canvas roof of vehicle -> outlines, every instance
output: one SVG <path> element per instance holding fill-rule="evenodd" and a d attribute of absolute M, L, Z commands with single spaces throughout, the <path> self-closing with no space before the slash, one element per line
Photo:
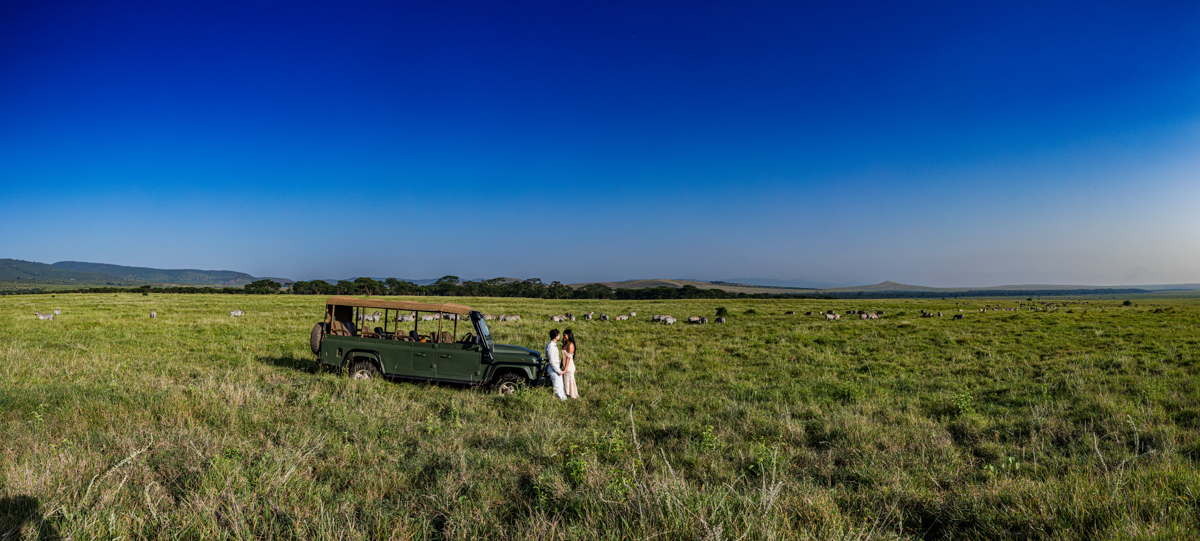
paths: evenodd
<path fill-rule="evenodd" d="M 406 301 L 393 301 L 377 299 L 361 299 L 350 297 L 338 296 L 327 298 L 327 305 L 348 306 L 412 311 L 452 313 L 462 315 L 468 315 L 474 309 L 468 306 L 448 303 L 434 304 L 419 303 Z"/>

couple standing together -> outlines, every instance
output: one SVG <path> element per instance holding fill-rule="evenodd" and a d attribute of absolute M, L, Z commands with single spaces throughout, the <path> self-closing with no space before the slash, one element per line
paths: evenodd
<path fill-rule="evenodd" d="M 549 362 L 549 373 L 553 386 L 555 394 L 560 400 L 575 399 L 579 398 L 575 380 L 575 372 L 576 368 L 574 360 L 576 349 L 573 331 L 569 329 L 562 332 L 563 344 L 561 359 L 558 344 L 560 334 L 557 329 L 552 329 L 549 334 L 550 340 L 546 347 L 546 357 Z"/>

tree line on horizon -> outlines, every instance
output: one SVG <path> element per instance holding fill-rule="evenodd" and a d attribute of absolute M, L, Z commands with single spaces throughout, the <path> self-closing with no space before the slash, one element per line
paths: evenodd
<path fill-rule="evenodd" d="M 391 277 L 381 281 L 366 277 L 332 283 L 324 280 L 298 281 L 285 288 L 277 280 L 261 279 L 241 287 L 147 286 L 137 287 L 96 287 L 51 291 L 39 288 L 24 288 L 0 291 L 0 295 L 56 293 L 108 293 L 243 294 L 345 295 L 350 296 L 420 296 L 499 297 L 561 299 L 658 300 L 687 299 L 766 299 L 771 298 L 816 299 L 957 298 L 972 297 L 1023 297 L 1144 294 L 1151 291 L 1139 289 L 999 290 L 941 291 L 883 291 L 827 292 L 809 295 L 782 293 L 739 293 L 716 289 L 702 289 L 689 284 L 679 287 L 662 286 L 634 289 L 617 289 L 595 283 L 576 288 L 556 281 L 548 284 L 537 278 L 518 280 L 495 279 L 463 282 L 456 276 L 445 276 L 425 286 Z"/>
<path fill-rule="evenodd" d="M 457 276 L 445 276 L 431 284 L 423 285 L 391 278 L 381 281 L 366 277 L 332 283 L 324 280 L 298 281 L 285 288 L 277 281 L 269 279 L 257 280 L 241 288 L 227 287 L 152 286 L 148 285 L 133 288 L 111 287 L 95 287 L 53 291 L 57 293 L 119 293 L 124 292 L 198 294 L 282 294 L 305 295 L 503 297 L 557 299 L 610 299 L 621 300 L 757 298 L 796 297 L 792 295 L 733 293 L 718 289 L 701 289 L 689 284 L 679 288 L 664 286 L 636 289 L 616 289 L 600 284 L 590 284 L 577 288 L 555 281 L 548 284 L 537 278 L 518 280 L 495 279 L 463 282 Z M 25 289 L 22 294 L 50 293 L 44 290 Z"/>
<path fill-rule="evenodd" d="M 332 284 L 324 280 L 302 281 L 293 283 L 288 291 L 292 294 L 309 295 L 342 295 L 361 296 L 384 295 L 411 296 L 502 297 L 557 299 L 621 299 L 636 300 L 643 299 L 768 298 L 774 295 L 733 293 L 718 289 L 703 289 L 688 285 L 678 288 L 664 286 L 635 289 L 615 289 L 602 284 L 590 284 L 576 288 L 556 281 L 547 284 L 540 279 L 516 280 L 495 279 L 476 281 L 462 281 L 456 276 L 444 276 L 431 284 L 423 285 L 391 278 L 381 281 L 363 276 L 352 281 L 341 280 Z"/>

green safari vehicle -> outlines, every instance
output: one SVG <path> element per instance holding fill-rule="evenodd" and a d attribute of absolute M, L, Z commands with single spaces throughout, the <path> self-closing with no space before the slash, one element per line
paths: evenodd
<path fill-rule="evenodd" d="M 468 306 L 447 303 L 435 304 L 346 297 L 329 297 L 326 303 L 324 320 L 313 327 L 310 340 L 311 349 L 321 365 L 348 368 L 350 377 L 357 379 L 390 378 L 491 386 L 500 394 L 510 394 L 521 386 L 541 382 L 546 376 L 546 362 L 539 352 L 519 346 L 495 343 L 482 314 Z"/>

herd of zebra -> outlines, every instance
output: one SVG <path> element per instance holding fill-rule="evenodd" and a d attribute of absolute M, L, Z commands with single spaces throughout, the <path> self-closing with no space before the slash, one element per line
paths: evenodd
<path fill-rule="evenodd" d="M 35 314 L 39 320 L 53 320 L 55 316 L 61 314 L 61 309 L 56 309 L 51 312 L 53 313 L 43 313 L 35 309 Z M 229 313 L 231 317 L 241 317 L 246 314 L 243 310 L 231 310 Z M 156 310 L 150 310 L 149 315 L 150 319 L 155 319 L 159 316 Z"/>
<path fill-rule="evenodd" d="M 403 314 L 397 313 L 393 319 L 396 322 L 413 322 L 418 320 L 423 321 L 436 321 L 440 319 L 453 321 L 462 320 L 469 320 L 468 316 L 449 313 L 429 313 L 418 315 L 416 311 Z M 521 321 L 520 315 L 510 315 L 502 314 L 498 316 L 491 314 L 483 314 L 483 320 L 495 320 L 509 322 Z M 359 316 L 359 321 L 372 322 L 380 322 L 384 315 L 378 310 L 371 314 L 363 314 Z"/>
<path fill-rule="evenodd" d="M 1053 303 L 1041 303 L 1046 306 L 1026 306 L 1022 302 L 1020 307 L 1006 308 L 989 305 L 979 309 L 980 312 L 997 311 L 1040 310 L 1053 310 L 1058 307 Z M 873 312 L 862 310 L 848 310 L 845 315 L 857 315 L 864 320 L 876 320 L 885 315 L 884 311 Z M 419 316 L 420 321 L 435 321 L 439 319 L 454 320 L 468 318 L 454 314 L 440 313 L 442 314 L 424 314 Z M 625 321 L 637 316 L 636 310 L 625 314 L 621 314 L 611 317 L 607 314 L 602 313 L 595 317 L 602 321 Z M 521 320 L 521 316 L 504 314 L 499 315 L 483 314 L 483 320 L 495 320 L 503 322 L 516 322 Z M 831 310 L 815 312 L 809 311 L 804 313 L 805 316 L 822 316 L 829 321 L 841 320 L 841 314 Z M 653 315 L 652 322 L 670 325 L 677 322 L 675 317 L 668 315 Z M 61 309 L 55 309 L 47 314 L 35 309 L 35 313 L 39 320 L 52 320 L 61 313 Z M 394 318 L 396 322 L 412 322 L 418 319 L 416 311 L 405 314 L 397 314 Z M 562 314 L 551 316 L 551 320 L 555 322 L 576 321 L 576 316 L 569 312 Z M 377 311 L 372 314 L 364 314 L 359 317 L 363 321 L 379 322 L 383 315 Z M 689 316 L 686 322 L 690 324 L 709 324 L 708 318 L 703 316 Z M 934 312 L 921 309 L 921 318 L 943 317 L 942 311 Z M 229 311 L 230 317 L 245 317 L 245 310 L 238 309 Z M 959 308 L 960 313 L 953 316 L 954 320 L 961 320 L 965 318 L 963 309 Z M 593 320 L 595 311 L 581 315 L 584 320 Z M 716 317 L 714 322 L 720 324 L 726 323 L 726 317 Z M 157 310 L 151 310 L 149 318 L 158 318 Z M 783 315 L 795 315 L 796 311 L 786 311 Z"/>
<path fill-rule="evenodd" d="M 594 311 L 582 315 L 583 319 L 589 321 L 595 319 L 602 321 L 627 321 L 637 316 L 637 311 L 632 311 L 627 314 L 621 314 L 610 317 L 608 314 L 602 313 L 597 316 Z M 676 323 L 677 319 L 670 315 L 657 314 L 652 316 L 651 320 L 656 323 L 671 325 Z M 567 313 L 551 316 L 551 320 L 555 322 L 577 321 L 577 317 L 571 313 Z M 709 323 L 708 318 L 703 316 L 691 316 L 687 318 L 687 323 L 694 324 L 705 324 Z M 720 324 L 726 323 L 726 318 L 722 317 L 717 317 L 714 322 Z"/>

